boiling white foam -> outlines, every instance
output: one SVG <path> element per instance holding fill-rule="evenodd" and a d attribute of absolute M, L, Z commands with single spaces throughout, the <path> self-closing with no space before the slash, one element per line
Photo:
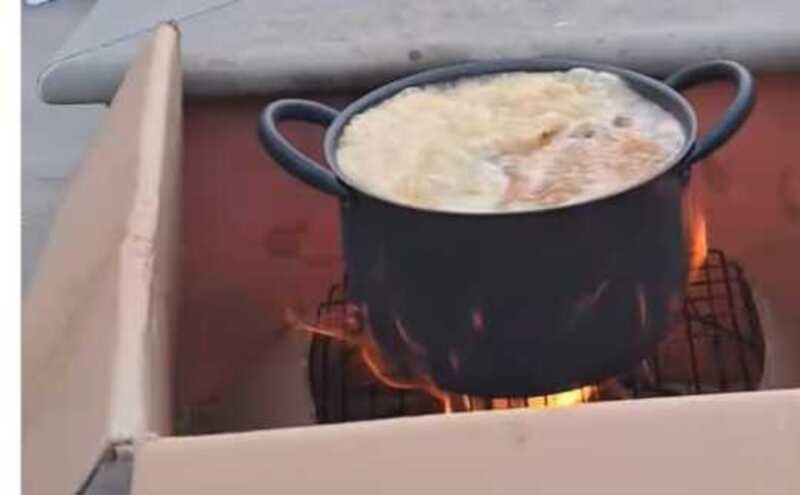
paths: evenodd
<path fill-rule="evenodd" d="M 339 142 L 337 161 L 343 173 L 360 187 L 377 196 L 408 205 L 448 211 L 479 212 L 525 210 L 579 203 L 620 191 L 656 174 L 670 163 L 685 141 L 679 122 L 666 111 L 634 92 L 616 75 L 578 67 L 567 72 L 533 73 L 516 72 L 461 80 L 454 83 L 410 88 L 353 118 L 346 127 Z"/>

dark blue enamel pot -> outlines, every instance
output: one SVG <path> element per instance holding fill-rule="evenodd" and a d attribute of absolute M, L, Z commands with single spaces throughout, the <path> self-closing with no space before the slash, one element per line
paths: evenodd
<path fill-rule="evenodd" d="M 388 373 L 401 378 L 423 377 L 439 387 L 457 393 L 486 396 L 529 396 L 550 393 L 602 380 L 630 369 L 680 320 L 683 294 L 689 268 L 685 197 L 692 164 L 709 155 L 731 137 L 747 118 L 754 100 L 754 81 L 748 70 L 736 62 L 717 60 L 688 67 L 662 81 L 623 68 L 573 60 L 538 59 L 461 64 L 425 71 L 382 86 L 339 111 L 318 103 L 296 99 L 274 101 L 262 112 L 258 135 L 271 157 L 289 173 L 323 193 L 339 197 L 349 298 L 360 308 L 371 338 Z M 340 170 L 336 160 L 337 141 L 350 119 L 406 88 L 504 72 L 562 71 L 582 66 L 620 75 L 636 92 L 661 106 L 679 121 L 685 134 L 685 145 L 669 167 L 633 187 L 580 204 L 518 212 L 466 213 L 425 210 L 369 194 Z M 736 87 L 735 97 L 715 128 L 698 138 L 694 109 L 678 91 L 711 80 L 727 80 Z M 315 162 L 293 147 L 278 130 L 279 121 L 302 120 L 328 126 L 324 144 L 327 167 Z"/>

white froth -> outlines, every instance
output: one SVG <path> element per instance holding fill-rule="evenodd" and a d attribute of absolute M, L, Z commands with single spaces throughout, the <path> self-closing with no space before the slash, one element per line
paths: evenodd
<path fill-rule="evenodd" d="M 516 72 L 461 80 L 455 83 L 410 88 L 353 118 L 342 133 L 336 157 L 342 172 L 360 187 L 377 196 L 408 205 L 449 211 L 480 212 L 525 210 L 579 203 L 623 190 L 662 170 L 682 147 L 685 140 L 680 125 L 668 112 L 634 92 L 617 75 L 580 68 L 565 72 L 533 73 Z"/>

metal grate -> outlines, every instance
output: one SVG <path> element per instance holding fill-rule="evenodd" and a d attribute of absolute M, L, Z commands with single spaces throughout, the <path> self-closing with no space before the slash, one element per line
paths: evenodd
<path fill-rule="evenodd" d="M 763 370 L 764 347 L 759 319 L 750 289 L 739 266 L 728 260 L 720 250 L 710 250 L 705 264 L 691 274 L 684 303 L 683 324 L 665 338 L 654 354 L 629 373 L 581 390 L 580 402 L 752 390 L 756 389 Z M 309 376 L 318 422 L 330 423 L 442 412 L 442 403 L 422 391 L 393 389 L 381 383 L 370 374 L 362 362 L 357 348 L 326 336 L 314 334 L 309 353 Z M 534 404 L 546 407 L 555 395 L 537 398 L 493 398 L 465 397 L 462 409 L 467 410 L 525 407 Z M 317 319 L 346 318 L 345 278 L 343 283 L 332 286 L 326 300 L 318 308 Z"/>

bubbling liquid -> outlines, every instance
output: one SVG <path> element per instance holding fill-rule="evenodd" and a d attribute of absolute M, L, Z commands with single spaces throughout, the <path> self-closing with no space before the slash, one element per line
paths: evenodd
<path fill-rule="evenodd" d="M 622 191 L 655 175 L 669 164 L 685 143 L 681 126 L 672 115 L 630 89 L 618 75 L 578 67 L 566 72 L 529 73 L 516 72 L 458 80 L 453 83 L 409 88 L 353 118 L 342 132 L 336 157 L 341 171 L 358 186 L 371 194 L 402 204 L 436 210 L 466 212 L 489 212 L 531 210 L 580 203 Z"/>

